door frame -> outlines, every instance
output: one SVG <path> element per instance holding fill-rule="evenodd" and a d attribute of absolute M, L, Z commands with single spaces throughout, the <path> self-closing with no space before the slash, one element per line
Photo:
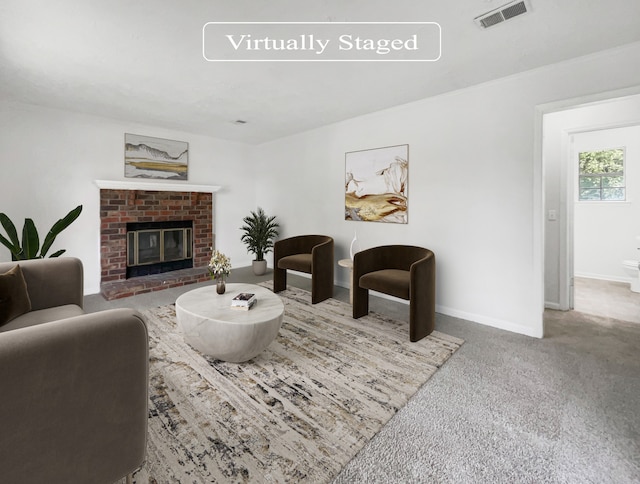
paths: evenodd
<path fill-rule="evenodd" d="M 543 312 L 546 306 L 545 299 L 545 224 L 547 218 L 544 161 L 543 157 L 544 149 L 543 122 L 546 114 L 586 107 L 592 105 L 618 101 L 623 98 L 640 94 L 640 85 L 634 87 L 611 91 L 538 105 L 535 108 L 534 145 L 534 248 L 535 272 L 541 285 L 539 296 Z M 573 307 L 574 269 L 574 197 L 575 187 L 571 163 L 572 143 L 571 137 L 574 133 L 627 126 L 640 123 L 640 117 L 637 121 L 603 123 L 599 126 L 582 126 L 563 130 L 561 137 L 563 143 L 560 188 L 560 203 L 558 212 L 559 232 L 559 307 L 554 309 L 568 310 Z M 543 317 L 543 337 L 545 332 Z"/>

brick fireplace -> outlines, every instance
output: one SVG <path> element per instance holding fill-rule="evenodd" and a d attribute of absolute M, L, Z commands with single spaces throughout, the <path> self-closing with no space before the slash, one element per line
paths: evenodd
<path fill-rule="evenodd" d="M 100 188 L 101 276 L 101 293 L 108 300 L 204 281 L 208 279 L 207 265 L 214 245 L 213 232 L 213 194 L 219 187 L 141 182 L 114 182 L 96 181 Z M 188 222 L 192 224 L 193 242 L 193 268 L 127 278 L 127 225 L 152 222 Z"/>

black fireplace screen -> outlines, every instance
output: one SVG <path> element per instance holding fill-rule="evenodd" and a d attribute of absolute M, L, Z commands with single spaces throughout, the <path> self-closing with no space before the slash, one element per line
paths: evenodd
<path fill-rule="evenodd" d="M 133 223 L 127 224 L 127 277 L 131 277 L 152 274 L 193 267 L 193 246 L 192 221 L 179 221 L 177 222 L 163 222 Z"/>

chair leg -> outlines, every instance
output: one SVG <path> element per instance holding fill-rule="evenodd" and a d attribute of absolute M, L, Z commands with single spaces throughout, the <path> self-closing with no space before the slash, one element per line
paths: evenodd
<path fill-rule="evenodd" d="M 126 484 L 132 484 L 133 482 L 132 474 L 127 474 L 126 479 Z"/>
<path fill-rule="evenodd" d="M 364 289 L 360 287 L 355 287 L 353 293 L 353 297 L 352 314 L 354 319 L 359 318 L 368 314 L 369 310 L 369 293 L 368 289 Z"/>
<path fill-rule="evenodd" d="M 273 289 L 274 293 L 280 292 L 286 289 L 287 283 L 287 273 L 286 269 L 281 269 L 276 267 L 274 269 L 273 284 L 274 288 Z"/>
<path fill-rule="evenodd" d="M 416 342 L 429 335 L 435 329 L 435 304 L 430 303 L 429 298 L 415 300 L 410 301 L 410 342 Z"/>
<path fill-rule="evenodd" d="M 333 274 L 330 274 L 330 277 L 324 274 L 318 274 L 312 273 L 312 304 L 316 304 L 332 297 L 333 295 Z"/>

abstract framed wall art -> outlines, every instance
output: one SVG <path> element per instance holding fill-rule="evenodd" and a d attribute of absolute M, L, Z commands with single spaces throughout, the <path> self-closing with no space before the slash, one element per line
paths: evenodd
<path fill-rule="evenodd" d="M 408 224 L 408 156 L 409 144 L 379 148 L 349 152 L 345 153 L 345 220 Z"/>
<path fill-rule="evenodd" d="M 134 178 L 142 178 L 184 180 L 188 180 L 188 143 L 184 142 L 125 133 L 125 177 Z"/>

